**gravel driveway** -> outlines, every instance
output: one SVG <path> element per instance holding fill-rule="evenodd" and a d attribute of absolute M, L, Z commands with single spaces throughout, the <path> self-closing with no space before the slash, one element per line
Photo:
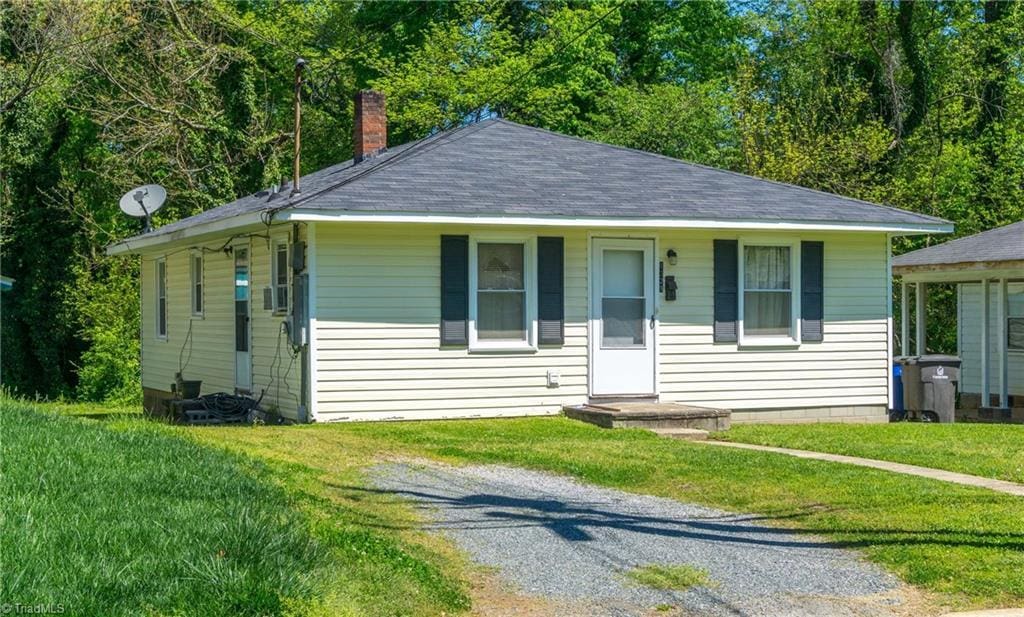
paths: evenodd
<path fill-rule="evenodd" d="M 860 559 L 855 552 L 831 546 L 822 539 L 763 525 L 757 516 L 738 515 L 670 500 L 584 485 L 569 478 L 515 468 L 496 466 L 450 467 L 431 464 L 389 463 L 372 468 L 371 479 L 378 489 L 412 501 L 424 511 L 428 529 L 447 535 L 476 562 L 492 568 L 522 594 L 585 608 L 589 615 L 633 615 L 670 610 L 681 614 L 722 615 L 887 615 L 900 609 L 896 578 Z M 712 584 L 683 591 L 662 591 L 635 585 L 623 573 L 645 564 L 685 564 L 708 571 Z"/>

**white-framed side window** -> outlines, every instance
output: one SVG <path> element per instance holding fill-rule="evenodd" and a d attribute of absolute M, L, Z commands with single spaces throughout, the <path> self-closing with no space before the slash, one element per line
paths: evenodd
<path fill-rule="evenodd" d="M 289 309 L 289 241 L 287 235 L 273 239 L 271 247 L 271 283 L 273 312 L 278 313 L 287 313 Z"/>
<path fill-rule="evenodd" d="M 1007 338 L 1007 351 L 1024 354 L 1024 292 L 1008 293 Z"/>
<path fill-rule="evenodd" d="M 767 241 L 756 239 L 744 240 L 739 241 L 739 306 L 738 341 L 740 346 L 783 346 L 800 344 L 800 262 L 800 246 L 798 241 Z"/>
<path fill-rule="evenodd" d="M 204 313 L 204 257 L 202 251 L 194 251 L 190 253 L 190 295 L 191 315 L 194 317 L 203 317 Z"/>
<path fill-rule="evenodd" d="M 166 258 L 160 258 L 155 261 L 155 319 L 156 337 L 161 340 L 167 340 L 168 334 L 167 277 Z"/>
<path fill-rule="evenodd" d="M 469 351 L 532 351 L 536 349 L 536 250 L 534 237 L 492 236 L 471 237 L 469 266 L 470 280 L 469 317 Z"/>

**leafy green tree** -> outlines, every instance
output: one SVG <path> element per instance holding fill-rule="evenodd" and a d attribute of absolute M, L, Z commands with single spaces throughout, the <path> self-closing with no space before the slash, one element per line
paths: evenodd
<path fill-rule="evenodd" d="M 495 114 L 531 125 L 892 205 L 953 220 L 961 236 L 1024 218 L 1024 9 L 1021 2 L 947 1 L 752 0 L 741 2 L 521 0 L 367 2 L 231 0 L 118 0 L 93 4 L 64 0 L 12 0 L 0 4 L 0 263 L 17 287 L 1 299 L 4 384 L 23 394 L 124 400 L 134 395 L 138 377 L 138 287 L 135 261 L 105 257 L 103 247 L 140 229 L 117 210 L 118 196 L 136 184 L 159 181 L 171 194 L 157 225 L 208 209 L 290 177 L 294 62 L 306 58 L 303 171 L 307 173 L 351 156 L 352 93 L 371 86 L 387 93 L 392 145 Z M 937 287 L 931 300 L 929 342 L 934 351 L 955 350 L 953 293 Z M 914 236 L 894 240 L 897 253 L 947 239 Z"/>

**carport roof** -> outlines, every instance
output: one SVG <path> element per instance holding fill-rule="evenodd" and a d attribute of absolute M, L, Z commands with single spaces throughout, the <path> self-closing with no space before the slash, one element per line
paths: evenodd
<path fill-rule="evenodd" d="M 907 253 L 893 258 L 894 271 L 907 270 L 930 266 L 946 266 L 991 264 L 995 267 L 1000 267 L 1013 262 L 1024 262 L 1024 220 L 987 231 Z"/>

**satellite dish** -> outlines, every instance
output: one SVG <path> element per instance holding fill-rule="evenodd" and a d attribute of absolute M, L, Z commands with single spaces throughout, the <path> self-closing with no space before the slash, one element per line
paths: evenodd
<path fill-rule="evenodd" d="M 162 207 L 166 199 L 166 191 L 161 185 L 151 184 L 138 187 L 127 192 L 119 201 L 121 211 L 130 216 L 137 218 L 145 218 L 145 231 L 150 231 L 151 227 L 150 220 L 151 215 Z"/>

